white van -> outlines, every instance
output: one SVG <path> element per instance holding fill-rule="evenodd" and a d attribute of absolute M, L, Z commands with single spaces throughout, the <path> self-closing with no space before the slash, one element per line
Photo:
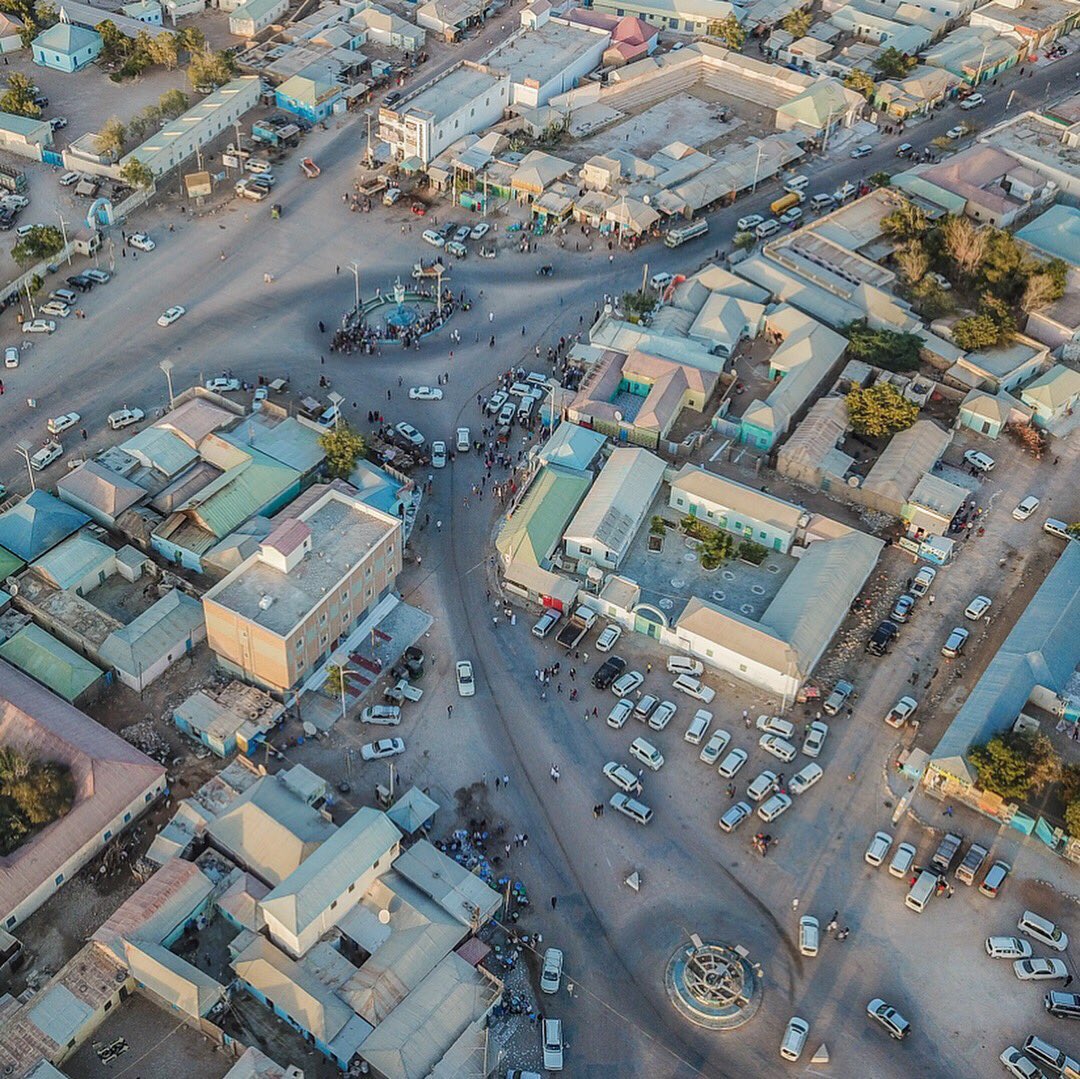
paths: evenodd
<path fill-rule="evenodd" d="M 642 825 L 648 824 L 652 820 L 653 811 L 650 807 L 624 793 L 615 793 L 608 802 L 615 809 Z"/>
<path fill-rule="evenodd" d="M 938 881 L 937 877 L 934 873 L 924 870 L 919 875 L 915 883 L 905 897 L 905 905 L 910 909 L 918 913 L 922 913 L 935 891 Z"/>
<path fill-rule="evenodd" d="M 1065 951 L 1068 946 L 1069 938 L 1061 928 L 1051 921 L 1029 910 L 1025 910 L 1018 920 L 1017 928 L 1026 935 L 1057 951 Z"/>
<path fill-rule="evenodd" d="M 539 638 L 544 638 L 554 627 L 557 623 L 560 617 L 559 612 L 548 608 L 532 628 L 532 634 Z"/>
<path fill-rule="evenodd" d="M 800 1017 L 795 1016 L 790 1019 L 783 1036 L 779 1052 L 782 1059 L 793 1062 L 798 1061 L 802 1055 L 807 1039 L 810 1025 Z"/>
<path fill-rule="evenodd" d="M 1047 518 L 1043 526 L 1043 531 L 1062 539 L 1068 540 L 1072 538 L 1069 533 L 1067 523 L 1053 518 Z"/>
<path fill-rule="evenodd" d="M 781 224 L 775 219 L 769 219 L 756 226 L 754 231 L 755 235 L 758 239 L 765 239 L 781 231 Z"/>
<path fill-rule="evenodd" d="M 524 423 L 531 418 L 535 404 L 535 398 L 528 396 L 522 398 L 517 410 L 517 418 L 520 423 Z"/>
<path fill-rule="evenodd" d="M 700 676 L 704 670 L 703 664 L 697 660 L 683 655 L 674 655 L 667 658 L 667 671 L 672 674 L 679 675 Z"/>
<path fill-rule="evenodd" d="M 650 770 L 657 771 L 664 765 L 664 758 L 658 749 L 641 736 L 634 739 L 629 748 L 630 754 L 647 766 Z"/>
<path fill-rule="evenodd" d="M 809 186 L 809 178 L 804 175 L 796 175 L 783 184 L 783 190 L 790 193 L 798 194 L 803 192 Z"/>

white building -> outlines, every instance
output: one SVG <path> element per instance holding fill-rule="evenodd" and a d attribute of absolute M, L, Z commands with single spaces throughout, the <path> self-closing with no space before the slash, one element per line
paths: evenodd
<path fill-rule="evenodd" d="M 577 561 L 580 570 L 592 565 L 615 570 L 627 552 L 634 537 L 643 522 L 660 487 L 666 467 L 661 459 L 643 448 L 622 448 L 614 450 L 562 537 L 566 555 Z"/>
<path fill-rule="evenodd" d="M 258 76 L 239 76 L 209 95 L 178 118 L 168 123 L 120 161 L 121 167 L 132 159 L 137 159 L 159 177 L 180 165 L 224 131 L 229 130 L 250 110 L 258 104 L 260 93 L 260 80 Z"/>
<path fill-rule="evenodd" d="M 290 0 L 248 0 L 234 10 L 229 19 L 229 31 L 234 35 L 250 38 L 277 21 L 288 10 Z"/>
<path fill-rule="evenodd" d="M 302 956 L 330 929 L 358 904 L 370 887 L 390 866 L 399 853 L 401 833 L 382 812 L 363 806 L 281 883 L 260 901 L 259 909 L 272 940 L 294 957 Z"/>

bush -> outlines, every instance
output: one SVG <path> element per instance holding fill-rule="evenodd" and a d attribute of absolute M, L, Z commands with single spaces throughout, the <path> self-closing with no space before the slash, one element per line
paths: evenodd
<path fill-rule="evenodd" d="M 985 745 L 972 747 L 968 755 L 977 773 L 979 787 L 1013 801 L 1023 801 L 1033 787 L 1042 787 L 1061 775 L 1060 764 L 1047 737 L 1024 731 L 1018 732 L 1008 731 L 989 740 Z"/>
<path fill-rule="evenodd" d="M 746 540 L 742 541 L 739 545 L 737 553 L 737 557 L 741 560 L 756 565 L 761 565 L 769 553 L 768 548 L 752 540 Z"/>
<path fill-rule="evenodd" d="M 918 369 L 920 352 L 922 345 L 921 338 L 912 333 L 904 333 L 881 328 L 871 329 L 864 319 L 848 324 L 843 331 L 849 340 L 848 353 L 854 359 L 895 372 L 912 371 Z"/>
<path fill-rule="evenodd" d="M 1071 837 L 1075 838 L 1080 837 L 1080 799 L 1072 802 L 1066 807 L 1064 815 L 1065 825 L 1066 830 Z"/>
<path fill-rule="evenodd" d="M 918 406 L 903 397 L 891 383 L 880 382 L 866 389 L 856 389 L 847 395 L 846 401 L 850 426 L 858 434 L 874 438 L 887 436 L 911 427 L 918 417 Z"/>
<path fill-rule="evenodd" d="M 0 751 L 0 854 L 7 855 L 32 836 L 36 830 L 67 814 L 74 803 L 75 787 L 68 766 L 54 762 L 39 762 L 7 748 Z"/>

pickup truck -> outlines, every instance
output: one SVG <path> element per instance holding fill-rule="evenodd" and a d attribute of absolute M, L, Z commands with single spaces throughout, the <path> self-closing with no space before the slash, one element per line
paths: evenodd
<path fill-rule="evenodd" d="M 300 161 L 300 167 L 307 178 L 315 178 L 319 176 L 321 170 L 309 156 Z"/>
<path fill-rule="evenodd" d="M 261 201 L 268 197 L 269 192 L 264 190 L 257 186 L 249 184 L 247 181 L 239 181 L 234 188 L 235 194 L 239 197 L 248 199 L 254 201 Z"/>
<path fill-rule="evenodd" d="M 931 864 L 942 872 L 947 872 L 960 848 L 962 843 L 962 838 L 958 835 L 948 832 L 943 838 L 931 859 Z"/>
<path fill-rule="evenodd" d="M 30 463 L 33 470 L 40 471 L 47 467 L 61 456 L 63 452 L 62 444 L 57 440 L 51 440 L 30 457 Z"/>
<path fill-rule="evenodd" d="M 556 643 L 567 649 L 575 647 L 595 623 L 598 617 L 597 612 L 585 606 L 579 606 L 574 612 L 568 622 L 559 632 L 556 637 Z"/>
<path fill-rule="evenodd" d="M 975 877 L 988 855 L 988 850 L 984 847 L 977 843 L 972 843 L 963 860 L 956 870 L 955 874 L 956 878 L 969 886 L 973 884 Z"/>
<path fill-rule="evenodd" d="M 854 688 L 853 684 L 847 681 L 841 680 L 836 683 L 832 692 L 822 706 L 823 711 L 829 715 L 837 715 L 853 692 Z"/>
<path fill-rule="evenodd" d="M 401 678 L 397 683 L 386 688 L 383 696 L 386 700 L 399 705 L 405 700 L 416 702 L 422 698 L 424 691 L 411 685 L 407 678 Z"/>

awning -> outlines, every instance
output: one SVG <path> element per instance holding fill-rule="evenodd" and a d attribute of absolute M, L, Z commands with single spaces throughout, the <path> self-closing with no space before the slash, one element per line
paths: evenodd
<path fill-rule="evenodd" d="M 414 173 L 422 171 L 424 166 L 420 159 L 416 156 L 410 156 L 402 161 L 399 166 L 402 171 L 408 173 Z"/>

